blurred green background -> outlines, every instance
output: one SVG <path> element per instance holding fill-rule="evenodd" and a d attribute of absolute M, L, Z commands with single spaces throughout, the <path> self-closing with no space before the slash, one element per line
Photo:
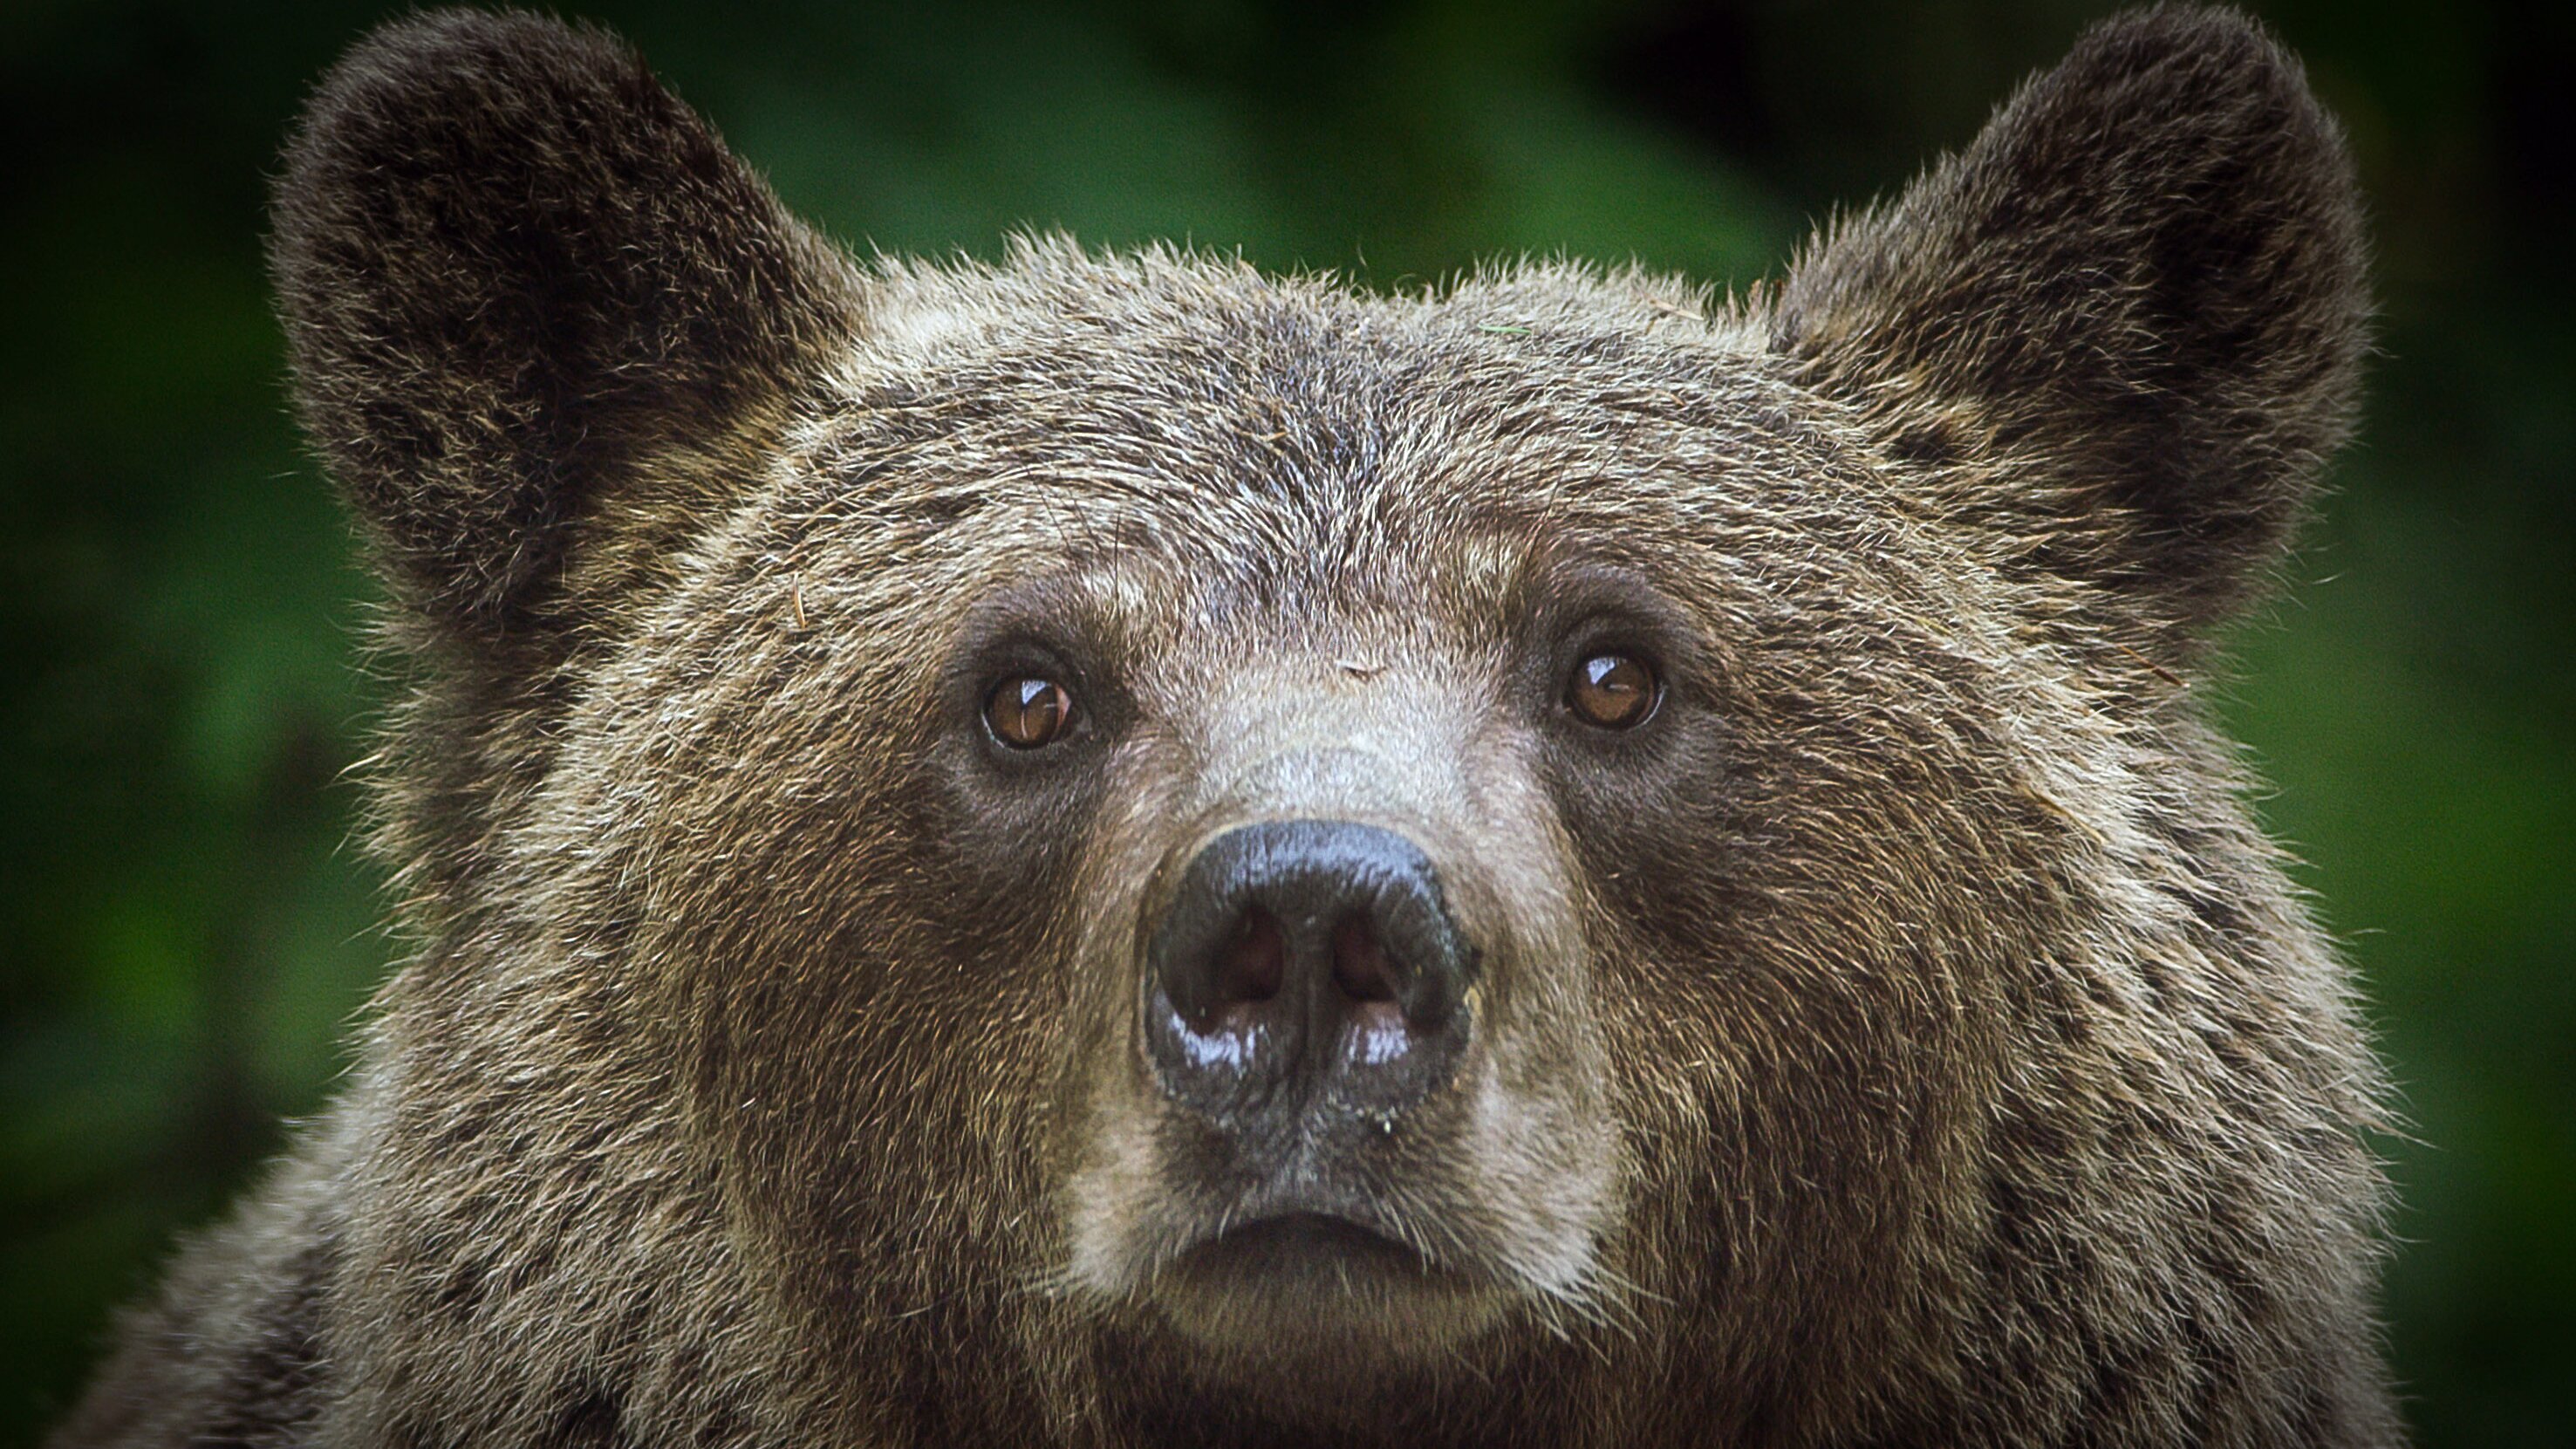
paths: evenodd
<path fill-rule="evenodd" d="M 380 698 L 351 649 L 372 586 L 351 564 L 348 528 L 290 430 L 260 264 L 263 181 L 304 88 L 387 5 L 18 2 L 0 13 L 0 289 L 0 1335 L 0 1444 L 27 1443 L 76 1390 L 115 1303 L 143 1289 L 175 1232 L 207 1219 L 329 1090 L 348 1023 L 387 959 L 374 871 L 346 842 L 356 793 L 344 778 Z M 2282 600 L 2244 630 L 2222 706 L 2276 784 L 2262 811 L 2304 853 L 2321 908 L 2360 966 L 2416 1131 L 2384 1144 L 2405 1195 L 2387 1298 L 2395 1361 L 2428 1446 L 2576 1443 L 2576 554 L 2576 288 L 2570 281 L 2576 79 L 2567 7 L 2298 2 L 2264 6 L 2350 129 L 2376 210 L 2384 325 L 2368 426 Z M 1897 187 L 2105 7 L 2040 0 L 1412 4 L 1117 0 L 1091 7 L 735 3 L 599 5 L 797 206 L 857 247 L 989 254 L 1015 225 L 1064 226 L 1094 244 L 1173 237 L 1392 285 L 1524 249 L 1643 260 L 1741 284 L 1774 269 L 1814 215 Z"/>

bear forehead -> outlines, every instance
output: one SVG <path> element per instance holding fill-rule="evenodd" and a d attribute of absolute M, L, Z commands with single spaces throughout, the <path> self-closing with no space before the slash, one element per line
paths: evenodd
<path fill-rule="evenodd" d="M 1575 553 L 1704 569 L 1706 552 L 1775 551 L 1783 534 L 1859 538 L 1890 504 L 1880 472 L 1840 413 L 1789 382 L 1741 316 L 1676 279 L 1538 263 L 1487 271 L 1437 293 L 1365 294 L 1330 276 L 1267 277 L 1235 262 L 1165 250 L 1095 257 L 1064 243 L 1030 242 L 1002 266 L 884 263 L 866 327 L 790 435 L 789 486 L 828 517 L 865 516 L 869 529 L 950 536 L 1013 562 L 1169 564 L 1188 574 L 1327 574 L 1345 592 L 1356 575 L 1489 557 L 1497 539 L 1524 553 Z"/>

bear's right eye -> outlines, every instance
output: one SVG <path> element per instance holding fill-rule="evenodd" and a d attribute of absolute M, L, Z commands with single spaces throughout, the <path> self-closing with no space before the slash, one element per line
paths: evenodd
<path fill-rule="evenodd" d="M 1070 692 L 1055 680 L 1037 676 L 1019 676 L 1002 680 L 985 699 L 984 720 L 995 738 L 1015 750 L 1036 750 L 1061 738 L 1073 724 L 1076 703 Z"/>

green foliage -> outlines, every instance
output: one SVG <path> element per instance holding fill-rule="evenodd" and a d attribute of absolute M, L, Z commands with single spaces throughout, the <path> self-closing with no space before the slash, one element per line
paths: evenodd
<path fill-rule="evenodd" d="M 206 1220 L 327 1092 L 349 1024 L 396 948 L 378 930 L 380 882 L 346 840 L 357 793 L 344 782 L 380 693 L 354 662 L 370 587 L 352 564 L 346 526 L 289 429 L 258 255 L 263 178 L 305 86 L 384 8 L 316 0 L 248 7 L 53 2 L 0 15 L 0 101 L 17 145 L 0 203 L 0 759 L 0 1397 L 0 1444 L 29 1441 L 75 1390 L 116 1302 L 142 1289 L 173 1232 Z M 2380 214 L 2387 341 L 2367 433 L 2282 605 L 2246 633 L 2225 709 L 2278 787 L 2264 811 L 2312 862 L 2308 880 L 2364 971 L 2415 1134 L 2386 1144 L 2406 1194 L 2389 1300 L 2396 1359 L 2426 1444 L 2543 1444 L 2564 1434 L 2576 1275 L 2576 686 L 2575 543 L 2576 295 L 2566 278 L 2569 22 L 2550 13 L 2300 1 L 2269 8 L 2353 133 Z M 741 3 L 693 8 L 673 2 L 604 8 L 802 209 L 860 248 L 992 254 L 1010 227 L 1062 227 L 1097 245 L 1167 237 L 1398 286 L 1517 250 L 1627 258 L 1741 284 L 1773 269 L 1821 207 L 1892 190 L 1934 146 L 1959 144 L 2018 75 L 2055 57 L 2094 7 L 2044 0 L 1729 6 L 1104 0 L 1095 6 Z"/>

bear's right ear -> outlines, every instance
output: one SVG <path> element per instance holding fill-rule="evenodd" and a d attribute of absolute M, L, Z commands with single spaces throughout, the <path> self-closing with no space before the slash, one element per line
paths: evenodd
<path fill-rule="evenodd" d="M 776 423 L 855 324 L 859 281 L 847 258 L 785 212 L 771 192 L 615 37 L 524 14 L 447 11 L 396 21 L 371 34 L 328 74 L 289 145 L 275 194 L 272 256 L 305 428 L 368 525 L 397 596 L 442 626 L 486 642 L 571 627 L 589 606 L 565 580 L 606 556 L 648 551 L 699 522 L 717 474 L 752 465 L 760 432 Z M 650 506 L 621 492 L 652 487 Z"/>
<path fill-rule="evenodd" d="M 2021 90 L 1965 152 L 1936 166 L 1895 202 L 1832 229 L 1795 267 L 1771 310 L 1772 342 L 1808 385 L 1850 404 L 1875 426 L 1889 455 L 1931 466 L 1935 505 L 1985 538 L 2002 566 L 2082 586 L 2145 646 L 2181 663 L 2205 629 L 2237 608 L 2286 544 L 2324 459 L 2349 433 L 2369 308 L 2359 195 L 2340 135 L 2309 92 L 2297 63 L 2255 25 L 2227 11 L 2168 7 L 2116 17 L 2087 31 L 2066 61 Z"/>

